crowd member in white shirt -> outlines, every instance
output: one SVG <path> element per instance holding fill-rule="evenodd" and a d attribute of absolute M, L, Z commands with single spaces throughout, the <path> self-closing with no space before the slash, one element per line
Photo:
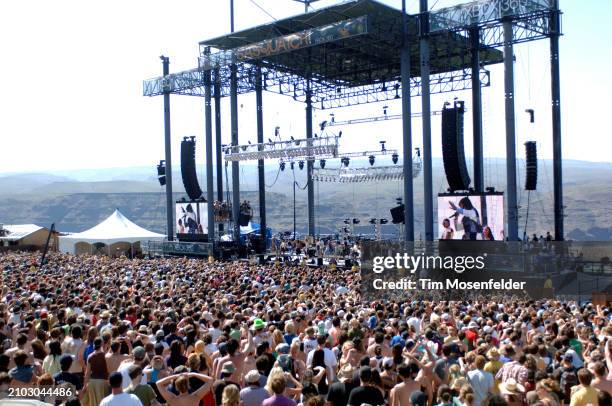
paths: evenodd
<path fill-rule="evenodd" d="M 144 361 L 146 357 L 146 350 L 142 347 L 135 347 L 132 352 L 132 359 L 127 360 L 122 363 L 117 370 L 123 378 L 122 385 L 122 389 L 127 389 L 131 383 L 132 379 L 129 375 L 130 368 L 134 365 L 142 366 L 142 368 L 146 367 Z M 146 378 L 144 374 L 141 380 L 141 384 L 146 384 Z"/>
<path fill-rule="evenodd" d="M 310 354 L 310 352 L 317 348 L 317 340 L 315 336 L 315 331 L 314 327 L 310 326 L 305 330 L 306 336 L 303 340 L 303 350 L 305 354 Z"/>
<path fill-rule="evenodd" d="M 122 374 L 118 372 L 113 372 L 115 373 L 110 374 L 109 380 L 109 384 L 111 388 L 112 393 L 106 397 L 101 401 L 100 406 L 142 406 L 142 402 L 140 401 L 138 397 L 132 394 L 124 393 L 122 385 L 123 378 Z"/>
<path fill-rule="evenodd" d="M 307 353 L 307 365 L 309 368 L 313 368 L 313 355 L 317 349 L 324 351 L 324 361 L 327 373 L 328 381 L 333 382 L 335 378 L 336 372 L 336 368 L 338 364 L 336 357 L 331 349 L 326 347 L 327 339 L 327 335 L 318 335 L 316 339 L 317 347 L 313 349 Z"/>

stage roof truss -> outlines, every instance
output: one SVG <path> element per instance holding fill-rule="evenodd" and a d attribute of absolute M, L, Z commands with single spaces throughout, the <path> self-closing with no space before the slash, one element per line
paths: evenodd
<path fill-rule="evenodd" d="M 256 70 L 261 69 L 264 90 L 289 96 L 300 101 L 305 101 L 309 91 L 315 108 L 334 108 L 401 98 L 399 49 L 402 36 L 400 11 L 372 0 L 352 0 L 340 4 L 210 40 L 200 43 L 200 67 L 144 81 L 143 93 L 146 97 L 168 93 L 204 97 L 204 69 L 213 69 L 213 97 L 227 97 L 230 93 L 230 65 L 226 62 L 235 62 L 238 84 L 238 94 L 255 92 Z M 481 86 L 490 86 L 490 75 L 485 66 L 501 62 L 504 56 L 497 48 L 503 46 L 503 21 L 512 21 L 514 44 L 550 37 L 550 19 L 557 17 L 552 10 L 552 0 L 478 0 L 473 2 L 431 12 L 429 16 L 430 42 L 431 94 L 471 89 L 471 52 L 469 34 L 474 27 L 478 27 L 480 36 Z M 406 30 L 411 46 L 411 96 L 420 95 L 419 31 L 421 15 L 409 15 Z M 279 42 L 300 41 L 306 42 L 289 51 L 280 48 Z M 317 35 L 323 38 L 314 43 L 311 37 Z"/>

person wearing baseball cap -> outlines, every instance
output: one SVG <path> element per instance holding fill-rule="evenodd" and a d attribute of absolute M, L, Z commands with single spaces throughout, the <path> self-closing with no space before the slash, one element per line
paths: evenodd
<path fill-rule="evenodd" d="M 132 359 L 124 361 L 118 368 L 117 372 L 120 372 L 123 377 L 123 381 L 122 386 L 124 390 L 131 384 L 132 380 L 129 374 L 130 368 L 135 365 L 144 368 L 146 365 L 146 351 L 143 347 L 139 346 L 134 348 L 132 352 Z M 140 382 L 146 384 L 146 379 L 144 374 Z"/>
<path fill-rule="evenodd" d="M 265 388 L 260 386 L 260 382 L 261 376 L 257 370 L 251 370 L 245 375 L 244 379 L 247 386 L 240 391 L 240 399 L 243 406 L 260 406 L 264 400 L 270 397 L 270 395 Z"/>

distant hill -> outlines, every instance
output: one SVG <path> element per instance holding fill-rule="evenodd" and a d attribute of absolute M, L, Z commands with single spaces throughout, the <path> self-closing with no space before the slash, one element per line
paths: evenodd
<path fill-rule="evenodd" d="M 159 185 L 152 168 L 134 168 L 133 174 L 126 168 L 91 171 L 76 171 L 48 174 L 16 174 L 0 176 L 0 223 L 35 223 L 46 226 L 55 221 L 60 231 L 81 231 L 94 225 L 118 208 L 137 223 L 154 231 L 165 232 L 165 189 Z M 612 216 L 612 190 L 609 185 L 612 178 L 612 164 L 575 161 L 565 161 L 564 166 L 564 182 L 565 228 L 567 237 L 576 240 L 612 240 L 612 227 L 607 227 Z M 318 233 L 332 233 L 337 231 L 345 218 L 360 218 L 361 224 L 355 228 L 357 232 L 370 233 L 374 230 L 366 221 L 371 218 L 390 218 L 389 209 L 395 206 L 395 199 L 402 196 L 402 184 L 398 181 L 355 184 L 316 183 L 315 190 L 316 229 Z M 293 176 L 291 170 L 279 171 L 277 164 L 267 164 L 266 169 L 268 224 L 276 231 L 287 231 L 293 229 Z M 540 160 L 538 190 L 530 195 L 528 233 L 542 234 L 553 230 L 552 199 L 552 166 L 550 161 Z M 241 199 L 251 200 L 257 217 L 258 209 L 256 166 L 243 164 L 240 171 Z M 495 186 L 497 190 L 505 190 L 505 167 L 502 159 L 489 159 L 485 161 L 485 186 Z M 423 174 L 414 179 L 415 227 L 416 237 L 423 236 Z M 518 180 L 519 222 L 520 234 L 524 231 L 527 211 L 527 192 L 523 191 L 524 177 L 524 163 L 518 162 Z M 307 230 L 306 192 L 298 188 L 296 192 L 296 230 L 303 233 Z M 433 186 L 434 194 L 446 191 L 446 184 L 441 160 L 433 159 Z M 175 199 L 183 198 L 184 192 L 179 172 L 173 172 Z M 295 168 L 295 178 L 301 187 L 305 185 L 305 171 Z M 387 225 L 382 232 L 397 236 L 398 226 Z M 203 169 L 198 168 L 201 188 L 206 187 Z M 361 163 L 351 160 L 351 166 L 370 165 L 365 162 Z"/>
<path fill-rule="evenodd" d="M 75 181 L 67 182 L 55 182 L 43 185 L 29 190 L 28 193 L 36 195 L 53 194 L 95 193 L 132 193 L 136 191 L 140 193 L 155 193 L 161 190 L 159 184 L 151 182 L 137 181 L 118 180 L 116 181 L 89 182 L 79 182 Z"/>
<path fill-rule="evenodd" d="M 0 196 L 8 196 L 14 194 L 26 193 L 43 186 L 56 182 L 68 182 L 73 180 L 67 177 L 38 173 L 29 173 L 27 174 L 17 174 L 4 176 L 0 176 Z"/>

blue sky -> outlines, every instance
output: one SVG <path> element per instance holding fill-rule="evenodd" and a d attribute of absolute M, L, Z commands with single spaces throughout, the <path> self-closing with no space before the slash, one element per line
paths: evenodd
<path fill-rule="evenodd" d="M 59 2 L 31 0 L 0 3 L 0 42 L 2 90 L 0 94 L 0 134 L 2 158 L 0 172 L 39 171 L 154 165 L 163 155 L 163 127 L 162 98 L 142 98 L 142 79 L 160 75 L 161 65 L 158 56 L 163 54 L 171 57 L 171 72 L 196 67 L 198 41 L 229 32 L 229 0 L 187 0 L 172 2 L 159 0 L 99 1 L 66 0 Z M 612 146 L 607 98 L 612 89 L 610 43 L 612 39 L 612 3 L 606 0 L 561 0 L 564 35 L 561 40 L 563 151 L 565 158 L 598 161 L 612 161 L 608 147 Z M 549 45 L 546 40 L 515 47 L 516 67 L 517 153 L 522 157 L 522 143 L 530 138 L 538 141 L 542 158 L 551 157 Z M 491 157 L 505 156 L 503 104 L 503 71 L 501 66 L 491 67 L 493 86 L 483 90 L 485 117 L 485 153 Z M 203 99 L 173 95 L 171 104 L 174 159 L 178 163 L 179 141 L 186 135 L 198 135 L 198 156 L 203 160 Z M 265 132 L 271 134 L 275 126 L 280 126 L 284 135 L 302 136 L 304 132 L 304 106 L 286 97 L 265 93 Z M 346 127 L 341 148 L 346 151 L 377 147 L 383 136 L 389 147 L 400 148 L 400 122 L 391 122 L 376 126 L 365 125 Z M 270 18 L 249 0 L 235 0 L 237 30 L 268 22 Z M 254 94 L 239 97 L 241 142 L 255 141 Z M 276 19 L 300 13 L 304 6 L 288 0 L 255 0 Z M 381 103 L 334 111 L 338 120 L 381 114 Z M 432 119 L 433 156 L 441 156 L 439 116 Z M 413 122 L 414 146 L 421 145 L 420 121 Z M 432 108 L 437 109 L 452 95 L 432 97 Z M 429 0 L 437 8 L 461 3 L 453 0 Z M 536 109 L 536 123 L 530 126 L 525 108 Z M 229 115 L 224 113 L 223 130 L 225 140 L 229 139 Z M 329 110 L 315 112 L 315 123 L 327 119 Z M 408 0 L 409 12 L 417 11 L 418 0 Z M 400 112 L 399 103 L 388 103 L 391 114 Z M 466 122 L 466 145 L 471 145 L 469 118 Z M 420 111 L 420 98 L 413 98 L 413 111 Z M 399 8 L 401 0 L 384 0 L 388 4 Z M 316 8 L 336 2 L 323 0 L 315 4 Z M 466 99 L 469 110 L 469 91 L 456 95 Z M 229 114 L 228 102 L 224 100 L 222 107 Z"/>

